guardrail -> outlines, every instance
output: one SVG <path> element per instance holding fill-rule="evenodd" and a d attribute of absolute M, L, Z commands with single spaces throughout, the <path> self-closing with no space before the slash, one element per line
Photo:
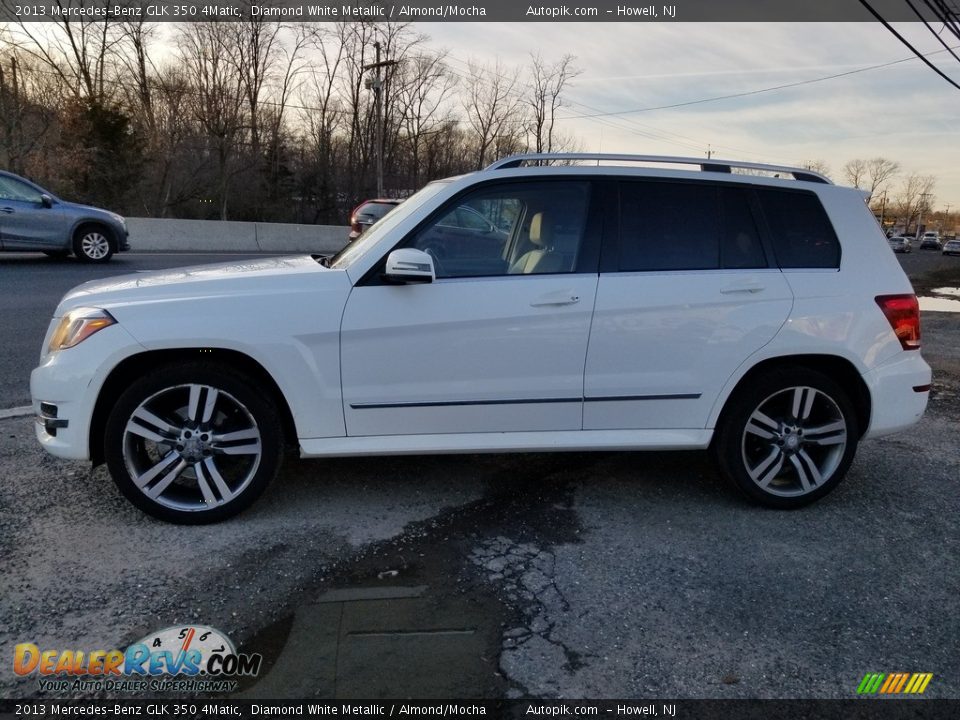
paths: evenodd
<path fill-rule="evenodd" d="M 321 253 L 337 251 L 346 244 L 349 228 L 342 226 L 226 221 L 143 218 L 126 218 L 132 251 L 151 252 L 288 252 Z"/>

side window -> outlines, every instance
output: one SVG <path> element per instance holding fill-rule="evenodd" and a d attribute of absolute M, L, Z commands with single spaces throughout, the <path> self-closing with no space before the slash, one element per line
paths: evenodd
<path fill-rule="evenodd" d="M 747 269 L 766 268 L 768 265 L 746 190 L 734 187 L 722 187 L 720 191 L 721 235 L 721 266 L 725 269 Z"/>
<path fill-rule="evenodd" d="M 13 200 L 40 203 L 42 194 L 30 186 L 17 180 L 6 177 L 0 177 L 0 199 L 7 200 Z"/>
<path fill-rule="evenodd" d="M 771 238 L 776 259 L 781 268 L 838 268 L 840 261 L 840 245 L 835 232 L 817 196 L 813 193 L 764 188 L 759 187 L 756 191 L 771 232 Z"/>
<path fill-rule="evenodd" d="M 720 267 L 721 230 L 718 213 L 718 188 L 707 184 L 645 181 L 621 183 L 620 233 L 620 271 L 646 271 L 716 269 Z"/>
<path fill-rule="evenodd" d="M 437 278 L 493 276 L 520 274 L 566 273 L 574 271 L 584 235 L 590 187 L 586 182 L 566 181 L 544 182 L 515 182 L 486 186 L 456 200 L 410 238 L 404 245 L 426 251 L 433 256 Z"/>

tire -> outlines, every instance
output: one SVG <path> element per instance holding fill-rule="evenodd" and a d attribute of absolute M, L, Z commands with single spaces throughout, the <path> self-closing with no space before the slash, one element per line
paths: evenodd
<path fill-rule="evenodd" d="M 104 226 L 87 224 L 78 228 L 74 235 L 73 244 L 73 252 L 79 261 L 91 263 L 104 263 L 110 260 L 114 252 L 114 243 L 110 233 Z"/>
<path fill-rule="evenodd" d="M 859 435 L 858 421 L 852 402 L 836 382 L 822 373 L 801 367 L 773 370 L 738 389 L 722 413 L 713 444 L 713 451 L 722 475 L 755 503 L 778 509 L 792 509 L 805 506 L 825 496 L 841 482 L 854 458 Z"/>
<path fill-rule="evenodd" d="M 204 524 L 226 520 L 250 506 L 279 472 L 285 443 L 279 414 L 272 399 L 257 389 L 261 384 L 230 367 L 214 363 L 195 362 L 163 367 L 135 381 L 118 399 L 107 420 L 104 437 L 104 455 L 109 471 L 120 491 L 141 510 L 157 518 L 179 524 Z"/>
<path fill-rule="evenodd" d="M 60 259 L 65 258 L 71 253 L 67 250 L 44 250 L 42 253 L 51 258 Z"/>

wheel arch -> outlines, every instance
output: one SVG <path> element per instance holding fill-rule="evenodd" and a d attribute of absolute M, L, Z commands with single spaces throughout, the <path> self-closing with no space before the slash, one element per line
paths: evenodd
<path fill-rule="evenodd" d="M 88 227 L 95 227 L 100 228 L 105 231 L 106 236 L 114 253 L 118 252 L 119 248 L 119 244 L 116 232 L 109 222 L 102 219 L 89 217 L 85 217 L 76 221 L 73 225 L 70 232 L 68 240 L 68 244 L 71 249 L 76 238 L 81 229 Z"/>
<path fill-rule="evenodd" d="M 275 403 L 282 422 L 285 440 L 289 444 L 295 444 L 298 438 L 295 421 L 286 398 L 273 378 L 259 362 L 244 353 L 234 350 L 214 348 L 180 348 L 165 350 L 150 350 L 127 357 L 111 370 L 100 389 L 91 419 L 88 440 L 90 458 L 95 466 L 104 463 L 103 437 L 108 417 L 117 400 L 132 381 L 163 366 L 175 365 L 193 361 L 200 361 L 220 363 L 247 374 L 265 391 Z"/>
<path fill-rule="evenodd" d="M 821 354 L 800 354 L 767 358 L 758 362 L 743 374 L 723 400 L 721 408 L 715 415 L 714 429 L 720 425 L 731 401 L 743 387 L 747 386 L 757 378 L 766 373 L 779 369 L 800 367 L 820 372 L 836 380 L 848 394 L 856 413 L 860 438 L 865 434 L 869 426 L 872 410 L 872 401 L 869 390 L 861 374 L 850 360 L 837 355 Z"/>

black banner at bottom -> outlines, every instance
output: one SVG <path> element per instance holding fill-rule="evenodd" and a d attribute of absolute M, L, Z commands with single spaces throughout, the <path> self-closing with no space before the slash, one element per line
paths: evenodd
<path fill-rule="evenodd" d="M 336 701 L 278 700 L 239 701 L 223 700 L 172 701 L 164 700 L 46 700 L 26 701 L 0 700 L 0 716 L 23 718 L 97 718 L 138 717 L 192 719 L 197 718 L 399 718 L 403 719 L 432 717 L 453 718 L 617 718 L 705 720 L 867 720 L 954 720 L 960 717 L 960 699 L 901 699 L 859 698 L 847 700 L 455 700 L 348 700 Z"/>

